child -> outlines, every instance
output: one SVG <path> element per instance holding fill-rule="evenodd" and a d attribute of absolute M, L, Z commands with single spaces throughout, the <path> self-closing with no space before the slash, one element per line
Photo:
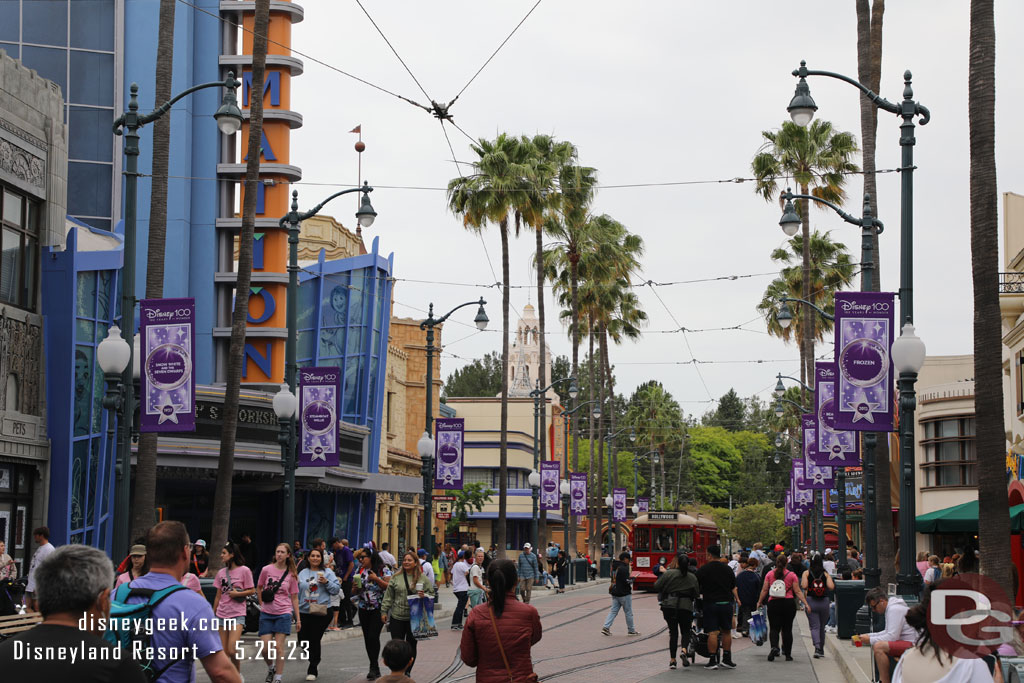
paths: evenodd
<path fill-rule="evenodd" d="M 382 683 L 415 683 L 412 679 L 405 675 L 406 671 L 410 669 L 413 664 L 414 658 L 411 646 L 403 639 L 392 639 L 383 647 L 382 657 L 386 666 L 391 669 L 391 673 L 379 679 Z"/>

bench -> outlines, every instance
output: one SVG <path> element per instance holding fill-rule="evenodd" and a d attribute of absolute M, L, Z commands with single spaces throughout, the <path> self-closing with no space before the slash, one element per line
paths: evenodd
<path fill-rule="evenodd" d="M 28 612 L 26 613 L 0 617 L 0 641 L 4 640 L 20 632 L 26 631 L 43 622 L 42 615 L 38 612 Z"/>

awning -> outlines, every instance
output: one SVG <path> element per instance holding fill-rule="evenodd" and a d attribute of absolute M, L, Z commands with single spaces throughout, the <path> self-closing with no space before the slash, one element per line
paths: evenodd
<path fill-rule="evenodd" d="M 977 500 L 965 503 L 918 516 L 916 520 L 916 529 L 918 533 L 945 533 L 949 534 L 964 533 L 978 533 L 978 524 L 979 504 Z M 1021 533 L 1024 528 L 1024 504 L 1010 507 L 1009 511 L 1011 526 L 1011 533 Z"/>

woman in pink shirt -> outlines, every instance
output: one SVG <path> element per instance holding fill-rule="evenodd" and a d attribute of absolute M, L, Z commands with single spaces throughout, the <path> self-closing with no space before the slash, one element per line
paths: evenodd
<path fill-rule="evenodd" d="M 297 572 L 291 547 L 285 543 L 280 543 L 275 550 L 274 562 L 263 567 L 257 582 L 258 593 L 261 604 L 261 611 L 258 634 L 263 642 L 264 658 L 268 666 L 267 680 L 277 683 L 282 679 L 286 655 L 285 640 L 291 631 L 292 616 L 294 613 L 296 629 L 301 631 L 301 618 L 299 609 Z M 270 641 L 273 637 L 277 648 L 270 647 Z"/>
<path fill-rule="evenodd" d="M 771 648 L 767 661 L 773 661 L 780 654 L 779 645 L 780 633 L 782 640 L 782 653 L 787 661 L 793 661 L 792 653 L 793 639 L 792 628 L 796 613 L 795 597 L 803 606 L 809 615 L 811 610 L 801 589 L 797 575 L 786 568 L 788 560 L 781 552 L 776 559 L 776 568 L 767 574 L 757 605 L 758 610 L 767 601 L 767 613 L 769 621 L 769 637 Z"/>
<path fill-rule="evenodd" d="M 236 657 L 236 648 L 244 625 L 246 612 L 246 598 L 255 593 L 251 571 L 245 566 L 243 557 L 236 543 L 228 542 L 221 551 L 221 560 L 223 565 L 213 581 L 216 592 L 213 605 L 214 612 L 219 621 L 219 632 L 224 652 L 240 672 L 241 660 Z"/>
<path fill-rule="evenodd" d="M 131 565 L 128 570 L 117 576 L 114 587 L 115 591 L 121 584 L 128 583 L 139 577 L 148 573 L 147 552 L 145 545 L 137 544 L 131 547 L 130 552 Z"/>

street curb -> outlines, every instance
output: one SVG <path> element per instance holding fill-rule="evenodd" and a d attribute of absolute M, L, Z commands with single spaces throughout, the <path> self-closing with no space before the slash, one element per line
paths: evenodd
<path fill-rule="evenodd" d="M 851 681 L 857 683 L 871 683 L 870 679 L 864 672 L 854 659 L 854 654 L 844 647 L 835 634 L 831 633 L 826 633 L 826 646 L 843 673 L 847 681 Z"/>

